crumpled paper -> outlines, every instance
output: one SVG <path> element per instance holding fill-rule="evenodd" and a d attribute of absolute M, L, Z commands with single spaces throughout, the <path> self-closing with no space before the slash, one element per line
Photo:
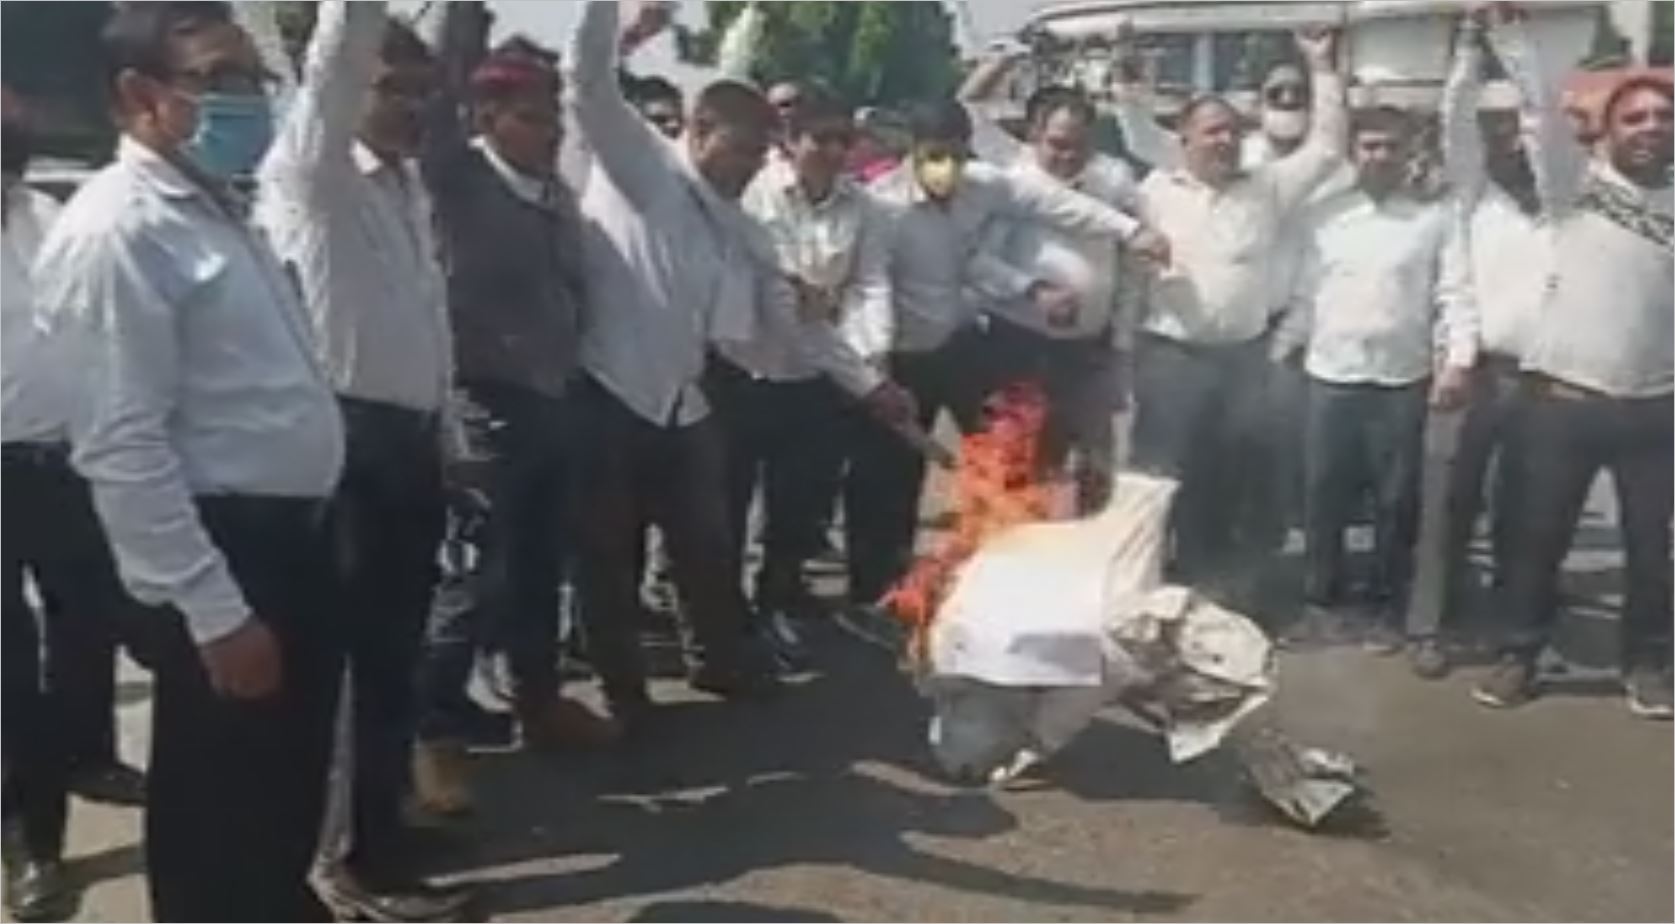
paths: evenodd
<path fill-rule="evenodd" d="M 1182 587 L 1162 583 L 1167 514 L 1177 484 L 1167 479 L 1127 472 L 1117 478 L 1108 508 L 1089 520 L 1022 525 L 989 541 L 962 567 L 931 629 L 921 688 L 934 704 L 929 741 L 942 768 L 962 780 L 1005 782 L 1053 755 L 1086 727 L 1103 708 L 1118 703 L 1162 734 L 1174 762 L 1189 761 L 1223 744 L 1240 724 L 1272 698 L 1277 679 L 1270 639 L 1253 622 Z M 1272 725 L 1259 725 L 1232 746 L 1259 791 L 1293 820 L 1312 827 L 1357 790 L 1353 763 L 1339 754 L 1294 746 Z"/>

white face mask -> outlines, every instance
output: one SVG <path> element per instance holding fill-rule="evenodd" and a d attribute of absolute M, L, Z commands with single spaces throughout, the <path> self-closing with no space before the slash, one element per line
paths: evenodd
<path fill-rule="evenodd" d="M 1300 138 L 1306 133 L 1309 123 L 1309 113 L 1304 110 L 1286 110 L 1269 108 L 1263 110 L 1261 117 L 1261 127 L 1264 134 L 1271 138 L 1282 141 L 1294 141 Z"/>

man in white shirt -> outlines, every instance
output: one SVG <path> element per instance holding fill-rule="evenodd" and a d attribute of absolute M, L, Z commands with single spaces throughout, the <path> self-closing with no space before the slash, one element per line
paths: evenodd
<path fill-rule="evenodd" d="M 1547 289 L 1520 356 L 1525 384 L 1509 463 L 1519 496 L 1512 502 L 1508 534 L 1513 537 L 1503 584 L 1502 609 L 1512 624 L 1500 664 L 1473 691 L 1480 703 L 1501 708 L 1523 704 L 1538 692 L 1536 658 L 1547 642 L 1558 605 L 1557 581 L 1590 487 L 1602 467 L 1610 470 L 1616 487 L 1624 546 L 1626 591 L 1621 622 L 1622 672 L 1630 711 L 1641 716 L 1667 720 L 1672 713 L 1670 680 L 1672 471 L 1675 467 L 1675 282 L 1675 214 L 1671 196 L 1672 122 L 1671 87 L 1666 77 L 1643 76 L 1620 83 L 1603 105 L 1604 134 L 1594 156 L 1580 145 L 1554 102 L 1563 74 L 1558 62 L 1541 61 L 1520 23 L 1513 21 L 1493 29 L 1494 48 L 1534 113 L 1532 168 L 1555 234 Z"/>
<path fill-rule="evenodd" d="M 967 433 L 979 426 L 988 383 L 981 367 L 977 307 L 983 299 L 1028 299 L 1044 314 L 1057 312 L 1074 299 L 1067 288 L 1027 267 L 1015 267 L 988 249 L 991 224 L 1005 220 L 1038 222 L 1075 234 L 1104 237 L 1114 249 L 1119 242 L 1162 263 L 1168 260 L 1169 243 L 1132 217 L 1050 179 L 1011 175 L 991 165 L 969 160 L 973 125 L 964 106 L 952 99 L 919 103 L 909 113 L 912 147 L 909 160 L 871 185 L 892 219 L 891 283 L 894 309 L 885 327 L 868 335 L 872 343 L 887 344 L 891 376 L 914 396 L 920 427 L 929 431 L 945 408 Z M 850 549 L 850 600 L 861 608 L 874 604 L 904 572 L 912 559 L 925 462 L 923 455 L 886 429 L 874 426 L 858 438 L 850 485 L 859 501 L 847 510 L 859 518 Z"/>
<path fill-rule="evenodd" d="M 720 80 L 697 95 L 686 132 L 677 142 L 663 137 L 626 102 L 617 81 L 617 3 L 588 3 L 572 42 L 569 83 L 576 118 L 595 160 L 581 208 L 591 223 L 586 248 L 590 280 L 604 295 L 583 329 L 581 359 L 585 378 L 577 388 L 581 424 L 590 437 L 577 467 L 577 522 L 582 533 L 577 575 L 590 652 L 614 716 L 634 725 L 650 706 L 638 638 L 635 566 L 642 511 L 649 509 L 668 542 L 682 601 L 701 652 L 688 680 L 696 689 L 729 698 L 771 695 L 778 687 L 770 659 L 751 638 L 730 538 L 723 433 L 700 382 L 711 344 L 751 344 L 776 326 L 786 283 L 759 229 L 737 203 L 762 165 L 774 125 L 773 111 L 754 87 Z"/>
<path fill-rule="evenodd" d="M 1121 375 L 1132 340 L 1135 304 L 1132 274 L 1121 271 L 1122 255 L 1107 237 L 1066 233 L 1035 222 L 995 222 L 990 231 L 990 247 L 1009 261 L 1064 287 L 1068 296 L 1046 315 L 1027 299 L 1001 299 L 988 304 L 982 352 L 987 375 L 999 383 L 1026 381 L 1040 385 L 1048 400 L 1048 417 L 1043 433 L 1042 463 L 1057 472 L 1073 462 L 1078 508 L 1086 514 L 1099 510 L 1107 498 L 1116 454 L 1114 416 L 1126 400 Z M 975 146 L 991 162 L 1002 164 L 1021 179 L 1059 183 L 1131 214 L 1138 210 L 1138 189 L 1127 163 L 1094 150 L 1092 134 L 1097 112 L 1085 95 L 1070 87 L 1045 87 L 1034 92 L 1024 106 L 1029 144 L 1020 144 L 973 105 Z M 961 91 L 964 99 L 978 103 L 986 85 L 1005 73 L 982 65 Z"/>
<path fill-rule="evenodd" d="M 1463 399 L 1476 358 L 1477 331 L 1465 248 L 1449 205 L 1419 203 L 1402 190 L 1412 145 L 1411 123 L 1401 111 L 1382 107 L 1359 115 L 1350 137 L 1358 187 L 1316 204 L 1304 225 L 1308 235 L 1298 280 L 1297 301 L 1276 339 L 1274 352 L 1283 358 L 1301 350 L 1309 387 L 1305 450 L 1305 603 L 1327 611 L 1348 600 L 1349 582 L 1344 560 L 1344 534 L 1359 497 L 1369 492 L 1374 500 L 1374 549 L 1364 597 L 1376 609 L 1367 640 L 1383 650 L 1400 650 L 1397 620 L 1411 575 L 1411 553 L 1417 527 L 1420 463 L 1427 402 L 1433 393 L 1434 349 L 1439 328 L 1446 343 L 1434 387 L 1437 403 L 1457 406 Z"/>
<path fill-rule="evenodd" d="M 1524 329 L 1537 318 L 1550 264 L 1551 234 L 1539 204 L 1522 133 L 1520 107 L 1496 85 L 1486 94 L 1481 81 L 1483 32 L 1480 16 L 1462 17 L 1453 68 L 1444 90 L 1440 113 L 1444 166 L 1469 244 L 1474 297 L 1479 313 L 1480 350 L 1469 396 L 1463 408 L 1436 408 L 1427 427 L 1421 519 L 1407 629 L 1411 641 L 1410 660 L 1416 675 L 1429 679 L 1444 677 L 1452 665 L 1441 636 L 1468 602 L 1469 546 L 1485 504 L 1485 490 L 1493 470 L 1493 496 L 1488 499 L 1494 585 L 1501 584 L 1510 548 L 1508 505 L 1516 494 L 1505 457 L 1518 403 L 1519 367 Z"/>
<path fill-rule="evenodd" d="M 452 342 L 428 199 L 414 159 L 422 136 L 421 108 L 435 89 L 437 77 L 431 53 L 414 33 L 389 19 L 383 2 L 322 3 L 303 65 L 301 80 L 260 170 L 256 217 L 301 286 L 314 326 L 317 347 L 339 398 L 347 433 L 347 463 L 334 501 L 333 520 L 343 588 L 354 723 L 349 844 L 343 857 L 328 856 L 328 890 L 334 903 L 403 919 L 430 919 L 459 908 L 463 894 L 433 892 L 410 871 L 410 841 L 402 812 L 417 717 L 415 678 L 424 624 L 430 608 L 443 523 L 443 412 L 452 382 Z"/>
<path fill-rule="evenodd" d="M 822 547 L 825 516 L 839 487 L 851 399 L 800 348 L 778 358 L 744 356 L 724 345 L 712 365 L 710 379 L 728 435 L 735 550 L 743 561 L 751 500 L 760 487 L 763 514 L 762 561 L 754 580 L 756 612 L 783 659 L 793 664 L 807 657 L 792 618 L 810 614 L 813 604 L 804 582 L 803 566 Z M 854 127 L 849 108 L 821 87 L 798 87 L 795 107 L 782 114 L 784 157 L 771 162 L 752 183 L 744 198 L 744 208 L 766 231 L 782 269 L 795 288 L 801 321 L 850 335 L 838 345 L 853 354 L 853 364 L 881 368 L 884 359 L 876 342 L 867 345 L 866 333 L 886 323 L 890 309 L 889 232 L 886 216 L 863 188 L 843 174 Z"/>
<path fill-rule="evenodd" d="M 35 321 L 31 265 L 60 209 L 56 200 L 24 184 L 32 138 L 22 103 L 9 86 L 0 85 L 0 156 L 0 271 L 3 275 L 3 407 L 0 411 L 6 496 L 4 508 L 4 736 L 4 815 L 6 909 L 18 920 L 59 920 L 68 894 L 62 865 L 72 753 L 90 720 L 111 722 L 112 700 L 98 701 L 96 685 L 114 686 L 113 647 L 89 642 L 109 632 L 124 598 L 86 484 L 70 467 L 64 420 L 64 390 L 70 387 L 70 372 L 47 346 Z M 32 584 L 42 606 L 32 605 L 24 584 Z M 92 717 L 75 707 L 91 699 Z"/>
<path fill-rule="evenodd" d="M 1264 393 L 1269 377 L 1266 344 L 1277 306 L 1276 289 L 1288 274 L 1287 226 L 1342 163 L 1344 98 L 1342 81 L 1333 69 L 1331 33 L 1318 33 L 1297 38 L 1312 70 L 1313 107 L 1307 141 L 1293 154 L 1252 169 L 1241 166 L 1242 118 L 1225 100 L 1205 96 L 1188 105 L 1181 117 L 1182 166 L 1155 169 L 1141 185 L 1141 216 L 1172 240 L 1174 260 L 1153 277 L 1136 356 L 1133 463 L 1181 481 L 1172 516 L 1175 544 L 1172 567 L 1182 580 L 1241 596 L 1275 550 L 1272 415 Z"/>
<path fill-rule="evenodd" d="M 155 606 L 156 676 L 145 844 L 152 915 L 161 920 L 323 920 L 328 913 L 306 881 L 319 836 L 341 666 L 340 621 L 326 512 L 344 458 L 341 416 L 315 357 L 306 313 L 269 245 L 247 227 L 228 182 L 254 169 L 271 134 L 263 70 L 248 36 L 232 22 L 227 4 L 147 3 L 117 7 L 105 32 L 115 108 L 123 133 L 114 162 L 87 182 L 67 205 L 42 247 L 34 272 L 40 321 L 81 381 L 68 410 L 73 464 L 88 482 L 125 583 L 138 601 Z"/>

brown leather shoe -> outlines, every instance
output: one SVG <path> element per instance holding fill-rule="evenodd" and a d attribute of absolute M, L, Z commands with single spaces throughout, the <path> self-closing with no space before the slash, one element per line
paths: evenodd
<path fill-rule="evenodd" d="M 599 714 L 581 702 L 561 696 L 543 702 L 520 706 L 517 711 L 525 743 L 537 749 L 595 749 L 615 744 L 622 736 L 622 727 L 616 720 Z"/>
<path fill-rule="evenodd" d="M 413 796 L 418 808 L 425 813 L 445 817 L 465 814 L 473 808 L 474 801 L 469 782 L 466 753 L 464 745 L 452 742 L 420 742 L 415 745 L 413 761 Z"/>

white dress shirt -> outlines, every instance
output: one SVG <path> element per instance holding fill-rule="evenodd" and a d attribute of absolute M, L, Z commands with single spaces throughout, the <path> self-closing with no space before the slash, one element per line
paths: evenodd
<path fill-rule="evenodd" d="M 993 300 L 987 307 L 992 313 L 1050 338 L 1081 340 L 1108 334 L 1116 342 L 1127 342 L 1126 331 L 1117 331 L 1114 321 L 1133 321 L 1116 318 L 1121 263 L 1118 246 L 1107 236 L 1070 233 L 1035 221 L 997 221 L 991 228 L 990 248 L 1007 262 L 1043 279 L 1066 287 L 1077 294 L 1080 309 L 1073 324 L 1055 327 L 1028 297 Z M 1018 141 L 974 107 L 968 107 L 974 122 L 974 147 L 985 160 L 1002 166 L 1023 182 L 1057 182 L 1129 214 L 1138 212 L 1138 189 L 1131 168 L 1123 160 L 1095 151 L 1079 175 L 1067 181 L 1053 176 L 1042 169 L 1033 148 Z"/>
<path fill-rule="evenodd" d="M 906 352 L 927 352 L 941 347 L 955 331 L 973 319 L 981 301 L 1018 299 L 1043 278 L 1025 267 L 1014 266 L 992 250 L 991 229 L 996 221 L 1035 222 L 1076 235 L 1104 237 L 1113 246 L 1133 235 L 1141 223 L 1103 202 L 1036 175 L 1009 172 L 983 162 L 968 162 L 958 189 L 947 203 L 932 200 L 917 182 L 910 160 L 877 179 L 871 188 L 892 214 L 894 233 L 891 261 L 895 303 L 893 349 Z M 967 297 L 968 285 L 979 297 Z"/>
<path fill-rule="evenodd" d="M 1672 219 L 1672 188 L 1648 189 L 1635 184 L 1582 147 L 1556 101 L 1565 74 L 1559 62 L 1538 61 L 1524 27 L 1515 23 L 1491 31 L 1494 49 L 1529 106 L 1533 124 L 1528 150 L 1542 208 L 1553 224 L 1553 241 L 1545 295 L 1528 331 L 1523 368 L 1614 397 L 1631 398 L 1659 397 L 1675 392 L 1675 249 L 1620 224 L 1589 204 L 1583 193 L 1590 183 L 1668 224 Z"/>
<path fill-rule="evenodd" d="M 307 316 L 267 241 L 169 162 L 125 136 L 113 164 L 98 173 L 71 199 L 43 246 L 35 266 L 39 321 L 79 377 L 67 406 L 75 467 L 86 477 L 127 587 L 144 604 L 172 604 L 183 612 L 193 638 L 203 643 L 235 630 L 250 614 L 245 598 L 195 512 L 192 496 L 236 495 L 324 499 L 335 487 L 344 456 L 339 408 L 315 356 Z"/>
<path fill-rule="evenodd" d="M 1294 265 L 1295 226 L 1289 223 L 1323 186 L 1341 174 L 1346 131 L 1343 83 L 1337 74 L 1315 73 L 1310 132 L 1303 144 L 1290 155 L 1247 169 L 1224 188 L 1209 187 L 1181 166 L 1158 167 L 1141 183 L 1141 215 L 1171 241 L 1172 263 L 1154 275 L 1145 330 L 1178 341 L 1208 344 L 1242 343 L 1263 334 Z"/>
<path fill-rule="evenodd" d="M 681 149 L 644 120 L 622 97 L 616 68 L 618 9 L 615 2 L 588 2 L 572 40 L 568 86 L 576 119 L 594 155 L 581 207 L 590 224 L 586 254 L 591 280 L 603 301 L 598 311 L 590 313 L 581 341 L 581 363 L 592 377 L 638 415 L 659 425 L 690 425 L 710 412 L 699 386 L 709 345 L 775 351 L 798 339 L 788 312 L 795 301 L 764 232 L 735 202 L 724 199 L 700 175 Z M 820 351 L 824 356 L 841 359 L 840 351 Z"/>
<path fill-rule="evenodd" d="M 1445 364 L 1467 369 L 1476 363 L 1477 323 L 1471 296 L 1469 262 L 1452 203 L 1421 203 L 1397 194 L 1379 203 L 1358 190 L 1341 194 L 1315 207 L 1304 224 L 1308 235 L 1299 274 L 1297 299 L 1280 338 L 1307 344 L 1305 367 L 1311 378 L 1338 384 L 1408 385 L 1428 378 L 1433 371 L 1438 330 L 1446 333 Z"/>
<path fill-rule="evenodd" d="M 385 27 L 384 3 L 335 1 L 322 4 L 298 89 L 259 173 L 257 219 L 268 231 L 282 260 L 297 272 L 313 320 L 321 353 L 338 394 L 433 413 L 443 408 L 451 380 L 452 342 L 446 307 L 446 290 L 433 237 L 430 205 L 415 163 L 386 163 L 355 139 Z"/>
<path fill-rule="evenodd" d="M 1487 353 L 1514 358 L 1522 356 L 1528 330 L 1539 314 L 1552 262 L 1552 228 L 1544 213 L 1530 214 L 1488 177 L 1479 119 L 1482 58 L 1476 42 L 1462 42 L 1456 47 L 1454 64 L 1443 91 L 1439 112 L 1444 170 L 1460 208 L 1469 242 L 1474 298 L 1479 311 L 1481 349 Z"/>
<path fill-rule="evenodd" d="M 744 208 L 766 233 L 782 273 L 830 295 L 836 302 L 836 318 L 807 320 L 797 328 L 796 339 L 775 357 L 750 356 L 727 344 L 721 347 L 728 356 L 763 377 L 783 381 L 807 380 L 839 364 L 853 374 L 835 377 L 848 391 L 864 393 L 881 382 L 877 361 L 887 353 L 890 303 L 889 256 L 890 231 L 887 217 L 866 191 L 847 177 L 839 177 L 830 193 L 820 202 L 809 199 L 790 164 L 778 158 L 763 169 L 745 193 Z M 820 358 L 822 348 L 847 354 L 846 361 L 838 364 Z M 786 313 L 796 318 L 800 308 L 792 305 Z"/>
<path fill-rule="evenodd" d="M 4 224 L 0 231 L 0 270 L 4 276 L 0 309 L 3 315 L 3 365 L 0 376 L 3 381 L 3 404 L 0 408 L 0 428 L 4 442 L 54 442 L 64 438 L 63 393 L 73 372 L 53 356 L 36 325 L 31 267 L 46 235 L 61 210 L 55 199 L 18 182 L 9 184 L 4 191 Z"/>

